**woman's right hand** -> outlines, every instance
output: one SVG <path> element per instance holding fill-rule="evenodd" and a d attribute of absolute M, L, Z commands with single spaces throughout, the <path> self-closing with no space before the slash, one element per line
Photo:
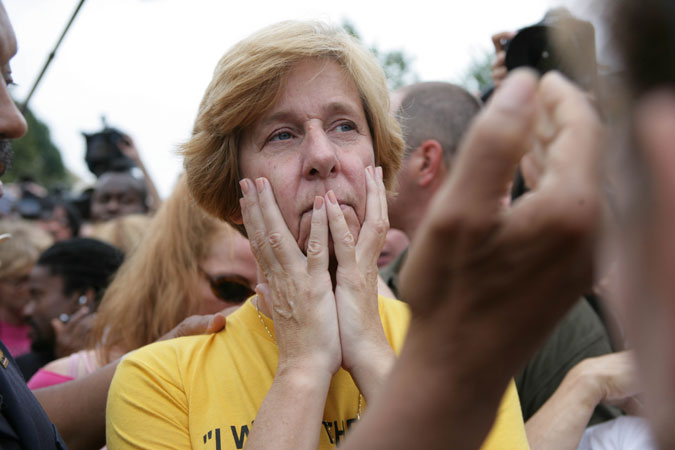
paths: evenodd
<path fill-rule="evenodd" d="M 264 277 L 257 288 L 259 307 L 271 314 L 279 350 L 279 362 L 277 373 L 281 374 L 298 369 L 305 375 L 312 374 L 332 376 L 340 367 L 342 360 L 336 308 L 331 279 L 328 270 L 328 224 L 325 201 L 322 197 L 315 197 L 307 255 L 303 254 L 289 230 L 278 207 L 269 181 L 263 177 L 254 181 L 244 178 L 240 183 L 244 195 L 240 201 L 243 219 L 253 252 Z"/>

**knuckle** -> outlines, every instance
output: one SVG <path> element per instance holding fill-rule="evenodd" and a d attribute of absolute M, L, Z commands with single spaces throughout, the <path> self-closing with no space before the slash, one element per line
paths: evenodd
<path fill-rule="evenodd" d="M 486 216 L 478 214 L 473 214 L 470 210 L 455 208 L 451 208 L 446 214 L 438 217 L 432 224 L 432 228 L 439 233 L 464 233 L 469 234 L 482 232 L 486 229 L 491 228 L 494 224 Z"/>
<path fill-rule="evenodd" d="M 321 242 L 317 239 L 309 239 L 307 246 L 307 254 L 313 256 L 317 256 L 321 254 L 323 249 L 323 246 Z"/>
<path fill-rule="evenodd" d="M 261 230 L 256 230 L 249 238 L 251 247 L 254 253 L 254 254 L 258 255 L 264 246 L 266 241 L 265 233 Z"/>
<path fill-rule="evenodd" d="M 594 233 L 598 226 L 600 219 L 600 213 L 599 200 L 592 195 L 581 195 L 570 199 L 558 208 L 552 220 L 552 224 L 561 235 L 568 239 L 585 239 Z"/>
<path fill-rule="evenodd" d="M 341 241 L 343 245 L 349 248 L 351 248 L 355 247 L 355 241 L 353 236 L 351 232 L 347 231 L 341 236 Z"/>
<path fill-rule="evenodd" d="M 389 230 L 389 226 L 390 228 L 389 222 L 387 218 L 383 218 L 376 220 L 374 224 L 373 225 L 374 231 L 379 235 L 385 235 Z"/>
<path fill-rule="evenodd" d="M 283 236 L 278 232 L 270 232 L 267 236 L 267 241 L 271 248 L 274 249 L 278 250 L 282 248 L 283 246 Z"/>
<path fill-rule="evenodd" d="M 259 266 L 264 278 L 269 282 L 269 281 L 273 280 L 272 274 L 273 275 L 272 271 L 267 267 Z"/>

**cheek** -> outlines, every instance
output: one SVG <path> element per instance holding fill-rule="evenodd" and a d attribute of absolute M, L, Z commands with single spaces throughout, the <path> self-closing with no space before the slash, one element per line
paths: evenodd
<path fill-rule="evenodd" d="M 199 280 L 197 287 L 197 292 L 199 300 L 195 314 L 201 315 L 208 314 L 213 314 L 222 310 L 226 305 L 226 303 L 222 301 L 213 294 L 208 283 L 204 280 Z"/>

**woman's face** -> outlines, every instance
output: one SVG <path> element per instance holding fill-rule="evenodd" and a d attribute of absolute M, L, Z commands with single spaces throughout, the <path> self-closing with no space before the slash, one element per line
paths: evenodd
<path fill-rule="evenodd" d="M 29 288 L 30 265 L 19 274 L 9 277 L 0 280 L 0 300 L 6 315 L 4 319 L 18 324 L 23 322 L 23 309 L 30 299 Z"/>
<path fill-rule="evenodd" d="M 212 314 L 231 306 L 238 306 L 243 303 L 235 298 L 223 300 L 214 293 L 209 280 L 220 280 L 222 289 L 226 296 L 230 293 L 236 294 L 244 291 L 243 285 L 252 292 L 255 288 L 257 281 L 257 269 L 255 259 L 251 251 L 248 240 L 239 233 L 223 226 L 222 230 L 214 234 L 211 241 L 209 254 L 199 263 L 202 271 L 199 275 L 198 286 L 198 293 L 201 300 L 197 314 Z"/>
<path fill-rule="evenodd" d="M 292 69 L 276 103 L 245 134 L 239 155 L 241 174 L 252 181 L 259 177 L 266 177 L 272 186 L 277 204 L 289 230 L 304 253 L 307 249 L 314 201 L 316 196 L 323 196 L 330 190 L 334 191 L 352 235 L 357 241 L 366 211 L 366 190 L 365 167 L 374 165 L 374 149 L 366 116 L 356 84 L 336 62 L 308 58 L 300 62 Z"/>

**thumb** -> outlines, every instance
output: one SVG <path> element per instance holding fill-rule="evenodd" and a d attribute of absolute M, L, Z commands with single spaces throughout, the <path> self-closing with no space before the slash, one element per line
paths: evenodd
<path fill-rule="evenodd" d="M 58 336 L 63 331 L 64 325 L 58 318 L 55 318 L 51 320 L 51 324 L 56 336 Z"/>
<path fill-rule="evenodd" d="M 226 318 L 224 314 L 219 312 L 219 313 L 214 314 L 209 322 L 208 326 L 207 326 L 205 334 L 211 334 L 220 331 L 225 328 L 226 322 Z"/>
<path fill-rule="evenodd" d="M 535 73 L 525 68 L 513 72 L 495 94 L 482 113 L 476 118 L 460 148 L 450 180 L 446 185 L 446 191 L 451 197 L 451 204 L 464 213 L 470 213 L 480 220 L 485 217 L 491 217 L 502 208 L 504 198 L 507 194 L 520 160 L 530 147 L 533 133 L 536 104 L 535 98 L 538 84 L 538 79 Z"/>

